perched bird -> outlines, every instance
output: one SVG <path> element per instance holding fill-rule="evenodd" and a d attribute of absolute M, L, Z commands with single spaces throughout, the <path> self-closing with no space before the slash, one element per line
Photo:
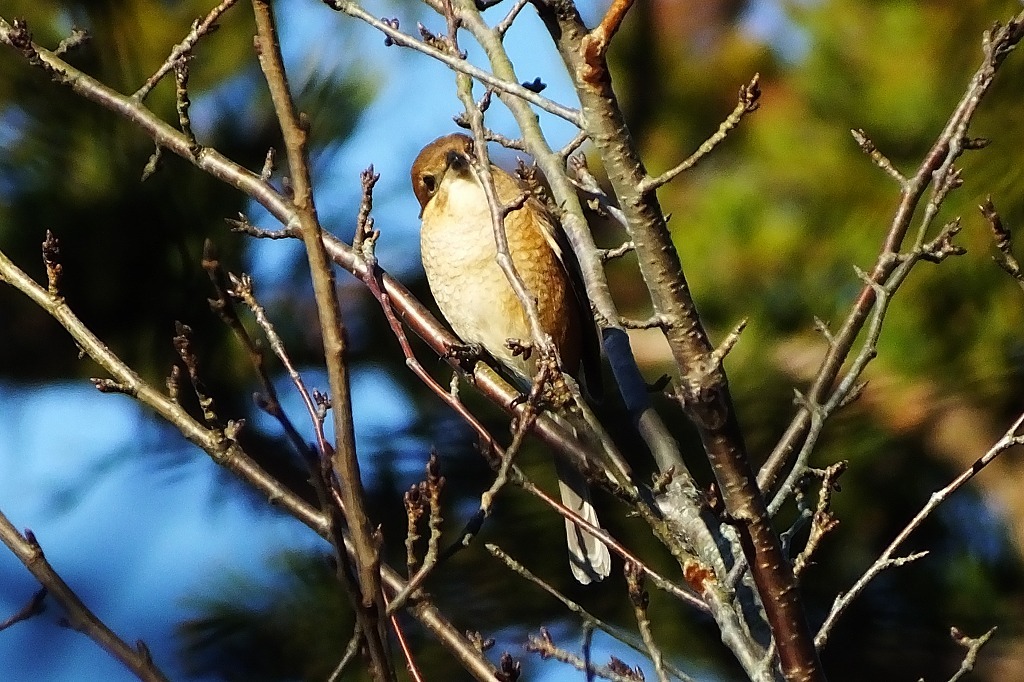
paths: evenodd
<path fill-rule="evenodd" d="M 464 343 L 481 345 L 489 354 L 505 365 L 521 388 L 528 388 L 536 370 L 537 355 L 514 354 L 507 340 L 532 341 L 530 323 L 522 304 L 496 260 L 497 250 L 491 216 L 483 186 L 473 168 L 473 140 L 466 135 L 453 134 L 435 140 L 422 149 L 411 167 L 411 182 L 421 208 L 421 255 L 429 287 L 444 317 Z M 504 223 L 511 258 L 525 286 L 535 299 L 540 326 L 554 341 L 565 371 L 575 375 L 580 367 L 583 319 L 555 235 L 555 222 L 540 200 L 532 196 L 506 216 Z M 611 571 L 609 550 L 597 537 L 565 520 L 572 574 L 583 584 L 603 579 Z M 578 471 L 556 459 L 562 503 L 594 525 L 599 523 L 590 499 L 587 484 Z M 518 181 L 502 169 L 490 166 L 498 199 L 505 206 L 522 199 L 525 190 Z"/>

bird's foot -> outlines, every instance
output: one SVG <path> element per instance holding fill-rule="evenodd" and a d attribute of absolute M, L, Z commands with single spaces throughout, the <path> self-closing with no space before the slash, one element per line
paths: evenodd
<path fill-rule="evenodd" d="M 477 343 L 469 343 L 467 344 L 448 344 L 445 353 L 445 357 L 456 361 L 464 365 L 478 360 L 483 357 L 485 351 L 482 345 Z"/>

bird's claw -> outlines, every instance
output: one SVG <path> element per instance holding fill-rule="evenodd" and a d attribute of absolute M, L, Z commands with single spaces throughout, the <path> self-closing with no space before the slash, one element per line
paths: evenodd
<path fill-rule="evenodd" d="M 474 361 L 480 359 L 484 353 L 483 345 L 476 343 L 460 343 L 458 344 L 448 344 L 445 353 L 445 357 L 451 359 L 455 360 L 460 363 L 464 363 Z"/>

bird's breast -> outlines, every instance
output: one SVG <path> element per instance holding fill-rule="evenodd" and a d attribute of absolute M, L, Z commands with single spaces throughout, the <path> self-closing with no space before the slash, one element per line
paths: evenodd
<path fill-rule="evenodd" d="M 533 374 L 532 363 L 512 355 L 506 344 L 508 338 L 531 341 L 530 326 L 522 305 L 496 259 L 497 253 L 489 209 L 482 188 L 473 181 L 458 179 L 449 183 L 423 209 L 421 236 L 421 256 L 431 291 L 442 313 L 457 334 L 466 342 L 480 344 L 492 355 L 526 378 Z M 522 209 L 509 214 L 504 225 L 513 262 L 527 288 L 535 298 L 542 325 L 565 353 L 566 333 L 575 332 L 575 323 L 566 323 L 576 312 L 561 264 L 545 240 L 530 211 Z"/>

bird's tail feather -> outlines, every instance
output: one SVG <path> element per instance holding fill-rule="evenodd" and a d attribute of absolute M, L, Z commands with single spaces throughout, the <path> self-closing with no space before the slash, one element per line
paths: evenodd
<path fill-rule="evenodd" d="M 609 549 L 602 541 L 570 520 L 565 518 L 566 533 L 570 567 L 575 578 L 583 585 L 602 580 L 610 574 L 611 560 Z M 563 505 L 593 525 L 600 526 L 596 511 L 591 502 L 588 484 L 582 474 L 568 464 L 556 457 L 556 467 L 559 483 L 559 488 Z"/>

